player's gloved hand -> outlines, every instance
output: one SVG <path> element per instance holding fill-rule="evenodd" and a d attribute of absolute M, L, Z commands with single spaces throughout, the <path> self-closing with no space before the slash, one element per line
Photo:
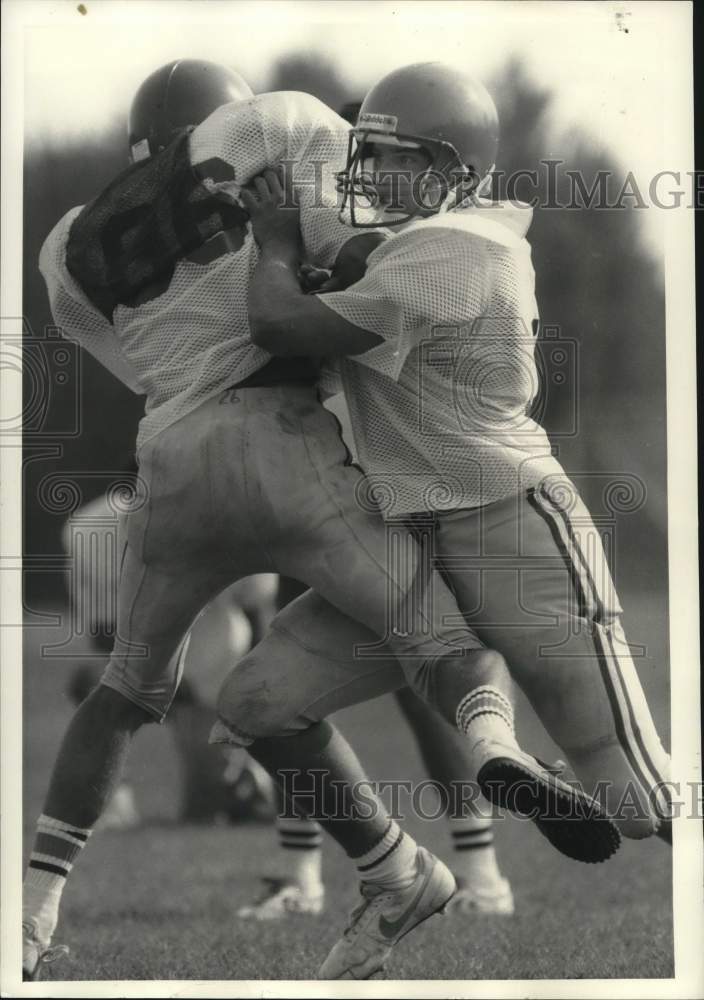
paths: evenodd
<path fill-rule="evenodd" d="M 302 246 L 299 219 L 299 208 L 293 190 L 289 171 L 284 173 L 284 185 L 276 171 L 270 169 L 257 176 L 241 191 L 240 197 L 243 205 L 249 214 L 254 238 L 261 249 L 276 247 L 288 252 L 293 251 L 300 252 Z"/>

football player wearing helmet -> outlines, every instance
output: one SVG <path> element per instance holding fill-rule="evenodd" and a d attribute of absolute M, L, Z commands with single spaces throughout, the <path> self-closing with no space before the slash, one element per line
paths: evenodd
<path fill-rule="evenodd" d="M 298 249 L 292 208 L 284 208 L 279 178 L 270 172 L 245 199 L 263 253 L 249 292 L 253 338 L 274 354 L 341 355 L 340 369 L 361 463 L 388 519 L 433 516 L 429 543 L 453 588 L 467 623 L 487 647 L 501 652 L 552 738 L 564 751 L 584 788 L 598 790 L 623 835 L 638 839 L 659 832 L 667 839 L 669 760 L 656 731 L 624 635 L 619 604 L 598 531 L 578 493 L 552 455 L 547 435 L 526 413 L 538 386 L 533 351 L 537 312 L 527 232 L 531 213 L 527 207 L 487 203 L 476 196 L 497 151 L 496 115 L 483 88 L 463 74 L 435 63 L 396 70 L 373 89 L 363 103 L 341 184 L 348 221 L 365 224 L 368 213 L 399 217 L 398 234 L 371 253 L 365 277 L 350 289 L 312 296 L 302 295 L 296 279 Z M 249 751 L 273 772 L 294 756 L 300 768 L 320 766 L 320 755 L 305 754 L 305 741 L 325 714 L 349 702 L 350 678 L 361 676 L 360 659 L 340 662 L 339 650 L 364 641 L 364 632 L 311 592 L 280 613 L 266 639 L 236 667 L 221 695 L 220 712 L 237 727 L 239 704 L 246 704 L 250 734 L 260 733 Z M 391 944 L 377 896 L 370 892 L 321 969 L 323 978 L 358 977 L 382 966 Z M 511 788 L 503 765 L 481 763 L 493 740 L 476 730 L 474 745 L 479 786 L 495 804 L 511 805 Z M 578 846 L 579 824 L 538 821 L 546 835 L 568 852 Z M 393 690 L 400 678 L 398 668 L 377 662 Z M 276 694 L 266 704 L 254 694 L 254 680 Z M 288 672 L 305 677 L 305 690 L 290 691 Z M 459 727 L 475 698 L 457 705 Z M 477 124 L 455 129 L 457 120 Z"/>
<path fill-rule="evenodd" d="M 343 195 L 342 212 L 348 211 L 351 226 L 362 228 L 383 224 L 398 226 L 413 219 L 429 217 L 458 203 L 466 196 L 477 194 L 495 166 L 499 137 L 498 114 L 490 94 L 478 80 L 438 63 L 427 63 L 402 68 L 384 77 L 367 95 L 359 110 L 355 127 L 350 133 L 347 166 L 340 176 L 340 190 Z"/>
<path fill-rule="evenodd" d="M 132 164 L 87 206 L 70 210 L 49 235 L 39 257 L 55 321 L 133 391 L 148 397 L 136 444 L 142 490 L 123 522 L 116 642 L 102 681 L 76 711 L 58 753 L 24 886 L 24 975 L 35 979 L 58 952 L 50 946 L 65 881 L 119 779 L 134 734 L 144 722 L 164 719 L 181 679 L 190 623 L 215 596 L 241 576 L 276 570 L 304 581 L 387 641 L 399 657 L 409 684 L 451 719 L 458 700 L 484 684 L 497 707 L 496 722 L 509 732 L 510 678 L 501 656 L 485 649 L 459 620 L 456 602 L 407 531 L 397 536 L 399 558 L 389 559 L 388 533 L 377 513 L 359 506 L 364 476 L 348 462 L 335 419 L 318 404 L 317 364 L 304 357 L 282 363 L 252 341 L 248 316 L 248 288 L 260 254 L 238 199 L 242 186 L 264 168 L 293 162 L 293 187 L 299 199 L 302 246 L 309 264 L 330 268 L 342 248 L 363 260 L 380 236 L 353 233 L 337 219 L 333 176 L 344 164 L 349 126 L 321 102 L 307 94 L 273 93 L 231 101 L 233 77 L 192 70 L 197 80 L 217 81 L 187 115 L 176 115 L 170 98 L 179 79 L 179 65 L 161 72 L 137 99 L 167 113 L 156 127 L 132 132 Z M 368 883 L 413 898 L 415 923 L 442 907 L 456 890 L 449 869 L 402 833 L 379 801 L 371 818 L 339 832 L 337 837 L 366 870 Z M 343 737 L 327 728 L 325 744 L 350 777 L 364 774 Z M 333 188 L 330 201 L 316 183 L 322 163 Z M 190 115 L 208 111 L 208 101 L 219 104 L 204 121 L 181 128 Z M 248 742 L 247 724 L 236 732 L 228 719 L 227 736 Z"/>
<path fill-rule="evenodd" d="M 411 729 L 429 775 L 444 791 L 452 852 L 452 869 L 459 889 L 448 905 L 453 912 L 511 915 L 515 909 L 510 883 L 501 873 L 496 857 L 490 809 L 482 796 L 469 810 L 452 791 L 462 786 L 471 770 L 468 744 L 405 686 L 396 693 L 397 704 Z M 322 880 L 322 831 L 316 822 L 300 817 L 277 819 L 277 835 L 279 851 L 279 877 L 263 877 L 263 891 L 255 901 L 240 908 L 238 915 L 244 919 L 265 920 L 280 919 L 292 914 L 319 913 L 322 907 L 325 892 Z M 344 428 L 350 427 L 343 396 L 340 392 L 327 403 L 339 415 Z M 361 102 L 348 102 L 338 112 L 350 124 L 357 123 Z M 339 268 L 334 281 L 341 288 L 350 284 L 349 276 L 341 276 Z M 345 443 L 354 456 L 354 441 L 345 433 Z M 303 593 L 304 587 L 290 594 L 291 600 Z M 318 277 L 318 285 L 329 276 L 323 271 Z"/>
<path fill-rule="evenodd" d="M 163 151 L 182 132 L 204 121 L 214 110 L 223 105 L 253 97 L 253 92 L 244 79 L 231 68 L 205 60 L 179 59 L 160 67 L 147 77 L 139 87 L 130 107 L 127 125 L 130 160 L 135 163 Z"/>

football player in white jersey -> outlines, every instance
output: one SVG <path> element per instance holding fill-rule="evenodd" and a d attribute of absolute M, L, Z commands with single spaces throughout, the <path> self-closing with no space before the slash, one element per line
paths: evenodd
<path fill-rule="evenodd" d="M 331 267 L 342 250 L 363 262 L 377 235 L 351 238 L 323 190 L 345 162 L 349 125 L 311 95 L 287 93 L 252 96 L 244 80 L 211 65 L 186 60 L 162 68 L 139 89 L 130 136 L 133 164 L 87 206 L 69 211 L 47 238 L 39 258 L 56 323 L 133 390 L 148 397 L 137 441 L 140 487 L 123 525 L 116 643 L 102 682 L 77 709 L 59 751 L 23 888 L 24 976 L 34 979 L 59 952 L 50 945 L 67 876 L 117 783 L 133 736 L 144 722 L 164 719 L 179 683 L 191 622 L 216 595 L 241 576 L 277 570 L 312 585 L 336 607 L 362 621 L 396 651 L 410 685 L 452 723 L 459 704 L 461 729 L 473 723 L 466 709 L 477 686 L 494 705 L 496 726 L 507 733 L 502 759 L 523 760 L 511 731 L 511 681 L 501 656 L 484 648 L 459 618 L 456 602 L 439 576 L 428 569 L 410 533 L 397 534 L 398 559 L 389 559 L 388 534 L 379 516 L 357 503 L 364 476 L 347 461 L 335 419 L 318 404 L 317 369 L 307 358 L 278 362 L 251 339 L 247 306 L 249 282 L 260 255 L 237 194 L 257 172 L 285 162 L 293 166 L 303 245 L 309 265 Z M 372 883 L 403 907 L 403 933 L 445 905 L 457 887 L 447 867 L 401 832 L 379 801 L 372 817 L 335 834 Z M 193 108 L 177 122 L 168 111 L 197 92 L 213 96 L 202 80 L 213 75 L 223 104 L 192 130 Z M 315 739 L 353 775 L 362 771 L 346 742 L 329 727 L 320 727 Z M 553 805 L 573 797 L 533 760 L 543 795 Z M 227 738 L 248 741 L 250 731 L 227 720 Z M 141 135 L 134 123 L 145 103 L 154 113 Z M 585 828 L 605 827 L 585 817 Z"/>
<path fill-rule="evenodd" d="M 447 724 L 406 686 L 396 692 L 397 704 L 412 731 L 428 775 L 440 787 L 452 848 L 452 869 L 459 888 L 447 907 L 454 912 L 510 915 L 514 909 L 513 895 L 509 882 L 500 872 L 495 851 L 490 806 L 482 796 L 468 805 L 461 793 L 471 772 L 469 747 L 460 734 Z M 322 875 L 322 830 L 316 822 L 301 817 L 281 816 L 277 820 L 278 865 L 269 866 L 279 873 L 276 877 L 264 876 L 262 890 L 255 900 L 239 909 L 238 914 L 242 919 L 267 921 L 320 912 L 324 898 Z M 343 395 L 339 393 L 325 403 L 340 418 L 346 444 L 356 460 L 355 448 Z M 358 103 L 344 106 L 338 113 L 351 124 L 357 120 Z M 306 590 L 299 585 L 281 607 Z M 295 581 L 287 581 L 283 586 L 287 593 Z M 328 278 L 327 272 L 321 272 L 317 280 Z M 306 286 L 310 284 L 312 275 L 307 275 Z"/>
<path fill-rule="evenodd" d="M 576 490 L 552 455 L 545 432 L 526 414 L 537 387 L 534 352 L 534 279 L 527 240 L 530 212 L 526 207 L 486 203 L 476 193 L 492 167 L 497 145 L 486 142 L 486 121 L 497 123 L 492 100 L 477 81 L 439 64 L 420 64 L 395 71 L 374 87 L 363 103 L 341 183 L 352 224 L 394 225 L 400 232 L 370 255 L 366 275 L 352 288 L 312 297 L 301 294 L 297 281 L 298 247 L 292 210 L 276 208 L 282 199 L 279 177 L 269 173 L 245 199 L 263 255 L 249 292 L 253 338 L 275 354 L 351 355 L 360 344 L 368 350 L 341 361 L 340 368 L 361 463 L 388 519 L 433 514 L 432 549 L 478 639 L 504 655 L 515 678 L 587 790 L 598 789 L 622 833 L 637 840 L 657 832 L 668 840 L 668 759 L 654 726 L 620 622 L 621 611 L 597 529 Z M 220 715 L 236 729 L 244 703 L 250 733 L 260 735 L 248 748 L 273 774 L 293 757 L 301 769 L 321 766 L 320 755 L 306 754 L 303 741 L 318 719 L 348 703 L 351 678 L 363 676 L 364 660 L 341 661 L 340 651 L 372 638 L 311 591 L 279 614 L 268 637 L 234 670 L 220 695 Z M 382 966 L 393 942 L 377 891 L 364 889 L 363 902 L 321 969 L 322 978 L 363 978 Z M 492 741 L 477 734 L 478 782 L 490 800 L 505 806 L 512 793 L 500 763 L 480 764 Z M 389 691 L 402 680 L 391 658 L 370 677 L 370 695 L 378 695 L 380 674 L 386 673 Z M 554 838 L 561 825 L 543 824 L 547 836 Z"/>

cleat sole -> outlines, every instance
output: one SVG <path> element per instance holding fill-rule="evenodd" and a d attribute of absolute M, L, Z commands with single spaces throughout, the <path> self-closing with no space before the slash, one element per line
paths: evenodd
<path fill-rule="evenodd" d="M 477 779 L 482 793 L 491 803 L 522 817 L 530 817 L 541 832 L 555 848 L 567 857 L 585 863 L 602 863 L 614 855 L 620 846 L 621 838 L 617 827 L 596 802 L 584 793 L 567 785 L 549 774 L 538 774 L 510 757 L 496 757 L 484 764 L 480 770 Z"/>

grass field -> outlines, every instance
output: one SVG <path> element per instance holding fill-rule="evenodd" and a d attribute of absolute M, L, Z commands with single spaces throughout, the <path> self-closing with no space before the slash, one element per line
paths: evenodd
<path fill-rule="evenodd" d="M 96 833 L 80 860 L 65 893 L 62 919 L 56 941 L 70 944 L 71 957 L 61 965 L 61 978 L 72 980 L 231 979 L 310 979 L 345 925 L 346 913 L 356 903 L 353 870 L 332 842 L 325 847 L 326 912 L 319 918 L 299 917 L 282 924 L 245 924 L 233 917 L 237 907 L 258 892 L 258 875 L 272 872 L 273 833 L 267 825 L 181 826 L 174 822 L 179 790 L 178 764 L 168 731 L 152 725 L 139 734 L 129 769 L 146 825 L 129 833 Z M 389 979 L 651 978 L 673 976 L 670 851 L 662 842 L 626 843 L 611 862 L 597 866 L 578 865 L 557 854 L 531 825 L 507 817 L 496 824 L 497 851 L 503 871 L 511 880 L 516 900 L 515 917 L 435 917 L 399 944 L 388 967 Z M 27 629 L 25 647 L 25 808 L 24 815 L 25 855 L 29 851 L 52 760 L 71 710 L 63 691 L 70 667 L 65 661 L 42 658 L 38 648 L 57 634 L 40 627 Z M 341 714 L 339 720 L 374 778 L 423 778 L 417 752 L 391 701 L 384 698 Z M 664 609 L 641 597 L 626 604 L 637 611 L 625 619 L 633 640 L 648 647 L 639 669 L 661 731 L 668 736 Z M 417 839 L 447 859 L 450 841 L 444 822 L 408 817 L 406 825 Z M 522 741 L 535 752 L 551 754 L 551 747 L 526 709 L 519 718 Z"/>

